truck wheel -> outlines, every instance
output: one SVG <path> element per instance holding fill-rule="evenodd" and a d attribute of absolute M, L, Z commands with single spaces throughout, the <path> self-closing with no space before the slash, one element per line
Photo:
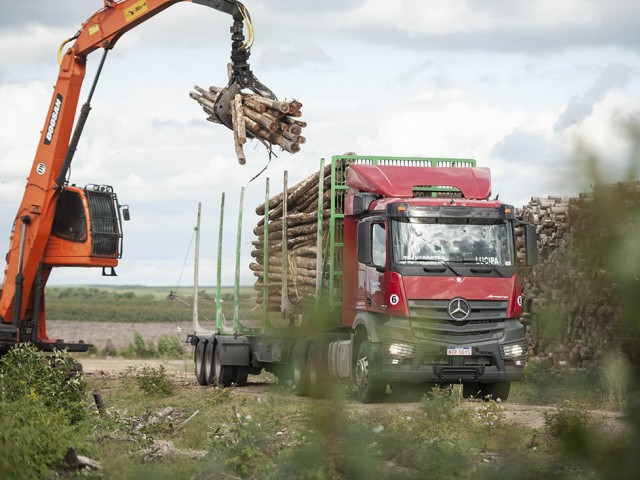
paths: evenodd
<path fill-rule="evenodd" d="M 292 377 L 295 390 L 299 395 L 305 396 L 309 395 L 309 382 L 308 371 L 305 359 L 306 342 L 300 341 L 296 343 L 293 351 L 292 360 Z"/>
<path fill-rule="evenodd" d="M 510 389 L 510 382 L 497 382 L 493 383 L 480 383 L 481 396 L 485 401 L 492 400 L 498 401 L 499 400 L 503 402 L 507 400 L 509 395 Z"/>
<path fill-rule="evenodd" d="M 213 360 L 215 345 L 214 341 L 208 341 L 205 346 L 203 363 L 204 377 L 204 385 L 210 385 L 213 381 L 213 368 L 214 368 L 213 364 L 214 358 Z"/>
<path fill-rule="evenodd" d="M 357 397 L 361 403 L 372 403 L 380 399 L 384 393 L 386 388 L 386 383 L 371 372 L 371 353 L 370 342 L 365 340 L 359 346 L 356 364 L 355 373 L 357 392 Z"/>
<path fill-rule="evenodd" d="M 391 390 L 394 400 L 401 402 L 415 402 L 421 400 L 424 395 L 429 393 L 435 384 L 433 383 L 417 383 L 399 382 L 391 384 Z"/>
<path fill-rule="evenodd" d="M 233 368 L 233 383 L 239 386 L 244 386 L 247 384 L 247 380 L 249 371 L 249 367 L 245 366 L 237 366 Z"/>
<path fill-rule="evenodd" d="M 310 396 L 314 398 L 324 398 L 327 394 L 329 376 L 325 358 L 323 356 L 320 347 L 317 343 L 313 342 L 310 347 L 307 357 L 308 387 Z"/>
<path fill-rule="evenodd" d="M 196 379 L 199 385 L 206 385 L 205 381 L 204 362 L 204 356 L 205 352 L 206 342 L 200 339 L 196 345 L 194 355 L 195 373 Z"/>
<path fill-rule="evenodd" d="M 220 348 L 215 348 L 214 353 L 214 378 L 216 382 L 219 386 L 225 387 L 229 387 L 233 380 L 233 366 L 227 365 L 221 365 L 221 359 Z"/>
<path fill-rule="evenodd" d="M 480 384 L 476 382 L 470 383 L 463 383 L 462 388 L 463 398 L 480 398 L 482 394 Z"/>

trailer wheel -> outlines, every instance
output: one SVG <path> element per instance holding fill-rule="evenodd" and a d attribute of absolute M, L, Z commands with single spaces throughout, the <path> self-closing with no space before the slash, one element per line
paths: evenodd
<path fill-rule="evenodd" d="M 307 365 L 306 364 L 305 359 L 306 342 L 300 341 L 296 343 L 293 351 L 292 360 L 292 377 L 295 390 L 299 395 L 306 396 L 309 394 L 309 381 Z"/>
<path fill-rule="evenodd" d="M 220 355 L 220 348 L 215 348 L 214 353 L 214 378 L 216 382 L 219 386 L 225 387 L 229 387 L 232 383 L 233 379 L 233 366 L 229 365 L 222 365 Z"/>
<path fill-rule="evenodd" d="M 480 397 L 486 401 L 491 400 L 491 399 L 497 401 L 499 400 L 503 402 L 507 400 L 509 395 L 510 389 L 510 382 L 496 382 L 494 383 L 480 383 L 480 388 L 481 392 Z"/>
<path fill-rule="evenodd" d="M 310 346 L 307 356 L 308 388 L 310 396 L 314 398 L 324 398 L 327 394 L 329 375 L 325 357 L 322 354 L 320 347 L 317 343 L 313 342 Z"/>
<path fill-rule="evenodd" d="M 199 385 L 206 385 L 205 381 L 204 362 L 204 357 L 206 345 L 206 342 L 202 340 L 199 340 L 196 345 L 194 355 L 195 373 L 196 379 Z"/>
<path fill-rule="evenodd" d="M 211 385 L 213 381 L 214 371 L 214 357 L 215 343 L 212 341 L 208 341 L 205 348 L 204 353 L 204 385 Z"/>
<path fill-rule="evenodd" d="M 371 349 L 369 340 L 365 340 L 359 345 L 355 371 L 355 375 L 357 390 L 357 397 L 361 403 L 372 403 L 380 399 L 386 390 L 386 382 L 371 372 Z"/>
<path fill-rule="evenodd" d="M 239 386 L 244 386 L 247 384 L 247 380 L 249 371 L 249 367 L 245 366 L 237 366 L 233 368 L 233 383 Z"/>

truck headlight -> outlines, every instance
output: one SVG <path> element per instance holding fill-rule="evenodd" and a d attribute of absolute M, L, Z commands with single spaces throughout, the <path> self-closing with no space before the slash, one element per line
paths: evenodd
<path fill-rule="evenodd" d="M 400 358 L 407 358 L 415 356 L 415 346 L 410 344 L 398 343 L 394 343 L 388 346 L 388 352 L 391 357 Z"/>
<path fill-rule="evenodd" d="M 502 352 L 503 358 L 507 359 L 511 359 L 522 360 L 526 359 L 527 353 L 527 345 L 526 341 L 521 341 L 516 343 L 504 344 L 502 346 Z"/>

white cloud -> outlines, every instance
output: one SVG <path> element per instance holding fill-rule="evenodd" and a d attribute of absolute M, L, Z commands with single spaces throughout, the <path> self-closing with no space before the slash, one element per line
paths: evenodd
<path fill-rule="evenodd" d="M 579 167 L 586 170 L 587 166 L 583 163 L 590 154 L 598 160 L 599 172 L 602 176 L 602 180 L 610 182 L 624 179 L 625 173 L 634 166 L 637 172 L 638 165 L 637 150 L 640 139 L 630 134 L 629 128 L 631 124 L 635 125 L 636 131 L 640 123 L 640 98 L 627 96 L 618 92 L 611 92 L 602 100 L 594 105 L 592 114 L 580 122 L 568 128 L 563 136 L 568 148 L 576 159 L 580 162 Z"/>
<path fill-rule="evenodd" d="M 283 0 L 257 0 L 250 6 L 258 36 L 251 60 L 255 75 L 281 97 L 294 96 L 304 103 L 307 142 L 298 155 L 283 154 L 273 160 L 267 172 L 250 185 L 245 198 L 242 282 L 253 282 L 248 268 L 255 205 L 263 201 L 265 176 L 271 177 L 271 193 L 279 193 L 284 168 L 289 170 L 291 185 L 317 169 L 319 158 L 354 150 L 361 154 L 470 157 L 493 170 L 494 193 L 518 206 L 534 195 L 562 194 L 578 190 L 570 158 L 576 137 L 585 138 L 600 153 L 617 162 L 629 153 L 614 120 L 637 112 L 640 84 L 640 57 L 629 50 L 638 29 L 627 26 L 640 4 L 620 0 L 551 2 L 459 1 L 445 2 L 406 0 L 396 2 L 362 1 L 291 2 Z M 71 181 L 81 185 L 91 182 L 113 184 L 121 202 L 131 205 L 132 221 L 125 225 L 125 253 L 116 283 L 173 284 L 177 279 L 193 227 L 197 201 L 204 202 L 208 252 L 215 248 L 220 192 L 227 192 L 224 284 L 232 283 L 238 190 L 268 162 L 262 146 L 246 148 L 249 164 L 240 167 L 235 159 L 230 131 L 209 122 L 187 94 L 193 85 L 224 84 L 229 51 L 229 17 L 194 5 L 178 5 L 125 35 L 108 58 L 72 168 Z M 0 7 L 5 23 L 0 22 L 0 227 L 0 251 L 7 251 L 9 234 L 45 118 L 57 71 L 56 48 L 90 12 L 74 23 L 79 9 L 65 2 L 54 23 L 41 14 L 37 23 L 27 24 L 15 8 Z M 101 282 L 98 271 L 60 269 L 51 282 Z M 598 82 L 604 65 L 628 64 L 623 76 Z M 99 55 L 91 55 L 80 103 L 84 101 Z M 213 273 L 203 273 L 204 283 L 212 284 Z M 610 47 L 615 36 L 623 47 Z"/>
<path fill-rule="evenodd" d="M 523 2 L 452 0 L 445 2 L 434 0 L 404 0 L 393 2 L 381 0 L 367 0 L 348 13 L 341 22 L 352 24 L 397 28 L 410 34 L 445 35 L 459 33 L 483 32 L 499 29 L 520 29 L 577 26 L 589 26 L 595 24 L 597 11 L 596 6 L 580 0 L 568 0 L 561 2 L 550 0 L 540 0 L 533 2 Z"/>

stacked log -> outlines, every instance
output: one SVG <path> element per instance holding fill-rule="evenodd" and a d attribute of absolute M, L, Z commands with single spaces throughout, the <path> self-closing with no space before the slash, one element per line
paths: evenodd
<path fill-rule="evenodd" d="M 516 209 L 516 216 L 520 219 L 536 225 L 539 255 L 541 259 L 547 258 L 548 254 L 560 245 L 563 238 L 569 230 L 569 222 L 570 212 L 575 210 L 578 206 L 578 202 L 574 199 L 567 197 L 549 196 L 545 198 L 533 197 L 526 206 Z M 524 262 L 524 238 L 522 229 L 518 229 L 516 233 L 519 260 Z"/>
<path fill-rule="evenodd" d="M 306 143 L 306 138 L 302 134 L 302 129 L 306 127 L 307 123 L 300 120 L 302 104 L 298 101 L 278 101 L 255 94 L 240 93 L 236 94 L 230 107 L 234 134 L 234 143 L 239 163 L 243 164 L 247 162 L 242 146 L 250 139 L 256 139 L 265 145 L 270 153 L 275 145 L 290 153 L 296 153 L 300 151 L 300 145 Z M 207 120 L 216 123 L 222 123 L 214 111 L 215 102 L 222 89 L 214 86 L 205 89 L 196 85 L 189 96 L 199 103 L 207 115 Z"/>
<path fill-rule="evenodd" d="M 521 278 L 526 295 L 532 300 L 532 315 L 528 328 L 529 341 L 535 355 L 550 358 L 555 366 L 591 368 L 596 366 L 605 353 L 614 347 L 628 349 L 629 331 L 624 322 L 625 314 L 621 306 L 620 295 L 610 259 L 605 254 L 611 241 L 633 235 L 637 226 L 637 216 L 640 209 L 640 182 L 626 182 L 601 187 L 573 198 L 560 197 L 532 198 L 529 204 L 516 211 L 518 217 L 537 226 L 540 263 L 533 268 L 523 268 Z M 518 235 L 518 258 L 524 258 L 524 243 L 521 231 Z"/>
<path fill-rule="evenodd" d="M 320 172 L 316 172 L 295 185 L 287 189 L 285 205 L 283 192 L 269 198 L 268 231 L 268 246 L 269 258 L 268 281 L 265 283 L 264 266 L 265 262 L 264 255 L 265 242 L 264 227 L 266 206 L 262 204 L 256 208 L 256 213 L 261 217 L 253 231 L 257 238 L 252 243 L 255 249 L 250 253 L 255 260 L 249 265 L 257 279 L 253 288 L 259 291 L 256 302 L 262 305 L 264 288 L 267 288 L 269 302 L 268 307 L 269 311 L 282 311 L 282 285 L 285 269 L 287 274 L 287 290 L 288 302 L 292 312 L 301 312 L 316 293 L 317 261 L 317 241 L 318 207 Z M 323 195 L 321 205 L 323 216 L 323 231 L 327 233 L 330 208 L 331 165 L 327 165 L 323 172 Z M 286 210 L 286 240 L 287 250 L 286 257 L 283 257 L 283 214 Z"/>

